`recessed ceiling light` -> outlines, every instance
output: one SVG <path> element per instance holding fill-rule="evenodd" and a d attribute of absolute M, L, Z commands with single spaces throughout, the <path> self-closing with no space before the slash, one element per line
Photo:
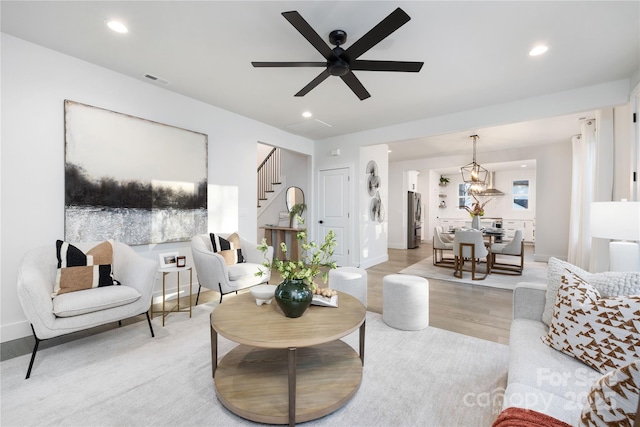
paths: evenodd
<path fill-rule="evenodd" d="M 126 26 L 121 22 L 113 20 L 108 20 L 107 22 L 106 20 L 106 25 L 113 31 L 124 34 L 128 32 L 128 30 Z"/>
<path fill-rule="evenodd" d="M 392 151 L 393 150 L 388 150 L 388 153 L 391 153 Z"/>
<path fill-rule="evenodd" d="M 312 117 L 312 113 L 308 111 L 306 111 L 302 113 L 302 116 L 306 118 L 308 118 Z"/>
<path fill-rule="evenodd" d="M 548 48 L 548 47 L 544 45 L 540 45 L 535 47 L 529 52 L 530 57 L 531 56 L 537 56 L 547 52 Z"/>
<path fill-rule="evenodd" d="M 521 167 L 521 168 L 525 168 L 528 166 L 526 164 L 522 164 Z"/>

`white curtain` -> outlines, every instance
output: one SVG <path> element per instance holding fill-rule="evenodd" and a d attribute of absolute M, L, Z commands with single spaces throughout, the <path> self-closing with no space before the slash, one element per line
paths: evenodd
<path fill-rule="evenodd" d="M 590 203 L 594 201 L 597 145 L 595 130 L 595 120 L 589 119 L 582 122 L 581 135 L 573 137 L 572 142 L 573 152 L 572 185 L 571 203 L 569 227 L 569 239 L 568 262 L 586 270 L 589 270 L 591 241 L 590 228 Z"/>

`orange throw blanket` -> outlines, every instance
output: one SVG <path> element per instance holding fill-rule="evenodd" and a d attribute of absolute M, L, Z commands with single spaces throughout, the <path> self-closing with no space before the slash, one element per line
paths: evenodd
<path fill-rule="evenodd" d="M 500 414 L 491 427 L 571 427 L 570 425 L 543 413 L 537 412 L 532 410 L 514 407 L 509 407 L 500 413 Z"/>

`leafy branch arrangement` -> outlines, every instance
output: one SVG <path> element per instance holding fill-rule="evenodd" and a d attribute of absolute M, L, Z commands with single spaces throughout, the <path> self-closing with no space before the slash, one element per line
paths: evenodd
<path fill-rule="evenodd" d="M 483 203 L 480 202 L 475 195 L 472 194 L 472 196 L 475 201 L 470 209 L 468 206 L 464 206 L 465 210 L 467 210 L 471 216 L 471 217 L 478 216 L 483 216 L 485 213 L 484 208 L 493 198 L 488 200 Z"/>
<path fill-rule="evenodd" d="M 316 287 L 314 281 L 315 277 L 322 273 L 322 282 L 327 284 L 328 276 L 328 270 L 337 268 L 335 261 L 332 258 L 336 244 L 335 235 L 334 230 L 329 230 L 325 237 L 324 242 L 319 246 L 316 242 L 308 242 L 305 230 L 297 233 L 296 237 L 299 242 L 304 254 L 301 259 L 297 261 L 287 260 L 280 260 L 274 257 L 272 263 L 265 261 L 262 266 L 275 269 L 279 272 L 284 280 L 303 280 L 314 291 Z M 263 239 L 261 244 L 257 248 L 266 254 L 267 248 L 266 239 Z M 282 241 L 281 246 L 282 253 L 286 256 L 288 249 L 285 243 Z M 255 274 L 261 277 L 265 272 L 261 270 Z"/>

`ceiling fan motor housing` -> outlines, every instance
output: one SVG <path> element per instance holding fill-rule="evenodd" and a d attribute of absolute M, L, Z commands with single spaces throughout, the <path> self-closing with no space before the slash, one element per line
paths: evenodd
<path fill-rule="evenodd" d="M 334 76 L 342 76 L 346 74 L 350 71 L 350 68 L 348 60 L 343 58 L 344 49 L 339 47 L 334 48 L 333 51 L 335 55 L 335 58 L 328 60 L 327 63 L 329 73 Z"/>

